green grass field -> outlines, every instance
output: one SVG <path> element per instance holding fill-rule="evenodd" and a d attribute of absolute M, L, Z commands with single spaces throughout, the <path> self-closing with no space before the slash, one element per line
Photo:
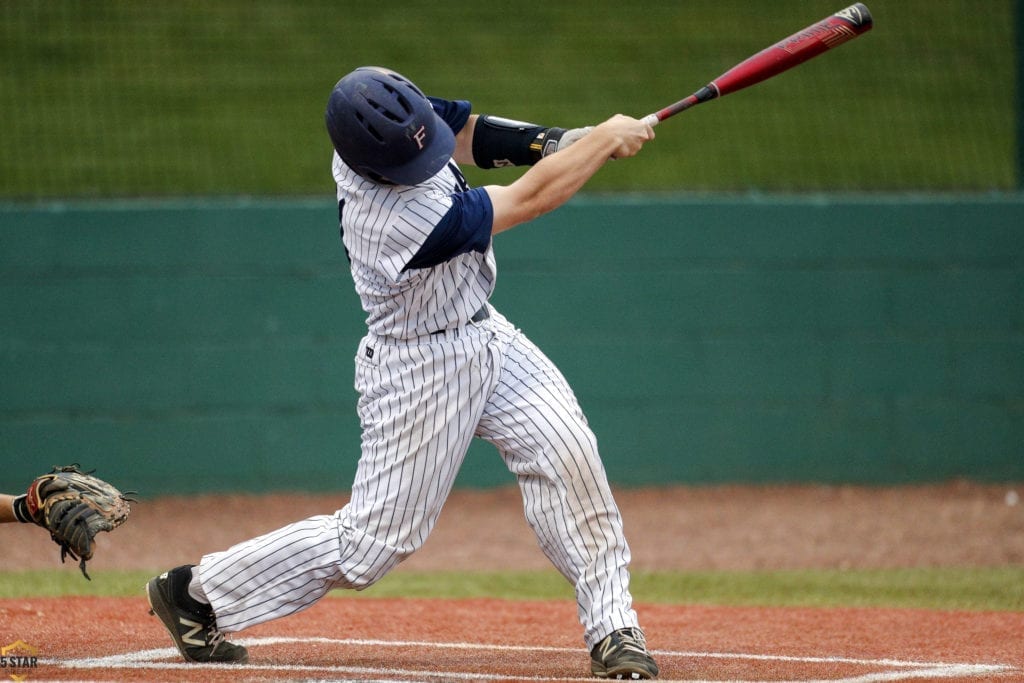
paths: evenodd
<path fill-rule="evenodd" d="M 743 0 L 645 3 L 643 11 L 617 0 L 567 0 L 563 2 L 477 3 L 472 8 L 414 0 L 380 3 L 286 2 L 219 1 L 215 3 L 53 0 L 0 3 L 0 130 L 4 130 L 4 154 L 0 156 L 0 198 L 214 195 L 332 195 L 329 145 L 321 118 L 333 82 L 356 65 L 383 64 L 400 70 L 435 95 L 473 100 L 477 110 L 561 126 L 589 125 L 619 111 L 640 117 L 689 94 L 740 60 L 838 9 L 834 0 L 782 0 L 759 7 Z M 1007 190 L 1020 187 L 1016 134 L 1013 0 L 986 0 L 982 8 L 967 0 L 871 0 L 876 28 L 852 42 L 758 86 L 695 109 L 659 127 L 657 143 L 645 150 L 644 162 L 609 165 L 590 183 L 588 191 Z M 518 171 L 470 174 L 472 183 L 502 182 Z"/>
<path fill-rule="evenodd" d="M 987 568 L 931 568 L 927 569 L 740 572 L 635 573 L 632 594 L 639 603 L 702 604 L 738 606 L 889 607 L 952 610 L 1024 611 L 1024 566 Z M 494 597 L 508 599 L 572 599 L 572 592 L 564 580 L 554 572 L 458 573 L 422 573 L 397 571 L 364 593 L 336 592 L 338 596 L 444 598 Z M 0 599 L 9 598 L 78 595 L 113 597 L 142 596 L 142 586 L 154 573 L 101 571 L 90 572 L 94 580 L 87 582 L 75 569 L 0 573 Z"/>

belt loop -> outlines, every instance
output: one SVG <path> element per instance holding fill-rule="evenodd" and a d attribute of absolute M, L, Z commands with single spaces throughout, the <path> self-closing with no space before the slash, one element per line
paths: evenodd
<path fill-rule="evenodd" d="M 489 308 L 486 302 L 471 318 L 470 321 L 472 323 L 478 323 L 488 319 L 490 316 Z"/>
<path fill-rule="evenodd" d="M 490 313 L 488 305 L 486 303 L 469 319 L 468 324 L 474 324 L 482 322 L 490 318 Z M 450 335 L 454 338 L 458 337 L 464 329 L 463 327 L 453 328 L 433 331 L 429 333 L 429 336 Z"/>

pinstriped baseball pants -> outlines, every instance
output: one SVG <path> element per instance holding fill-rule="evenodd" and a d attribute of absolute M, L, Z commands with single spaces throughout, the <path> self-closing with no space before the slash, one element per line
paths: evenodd
<path fill-rule="evenodd" d="M 473 437 L 493 443 L 520 486 L 527 520 L 546 556 L 574 587 L 588 650 L 612 630 L 638 625 L 628 587 L 630 554 L 593 434 L 566 380 L 550 361 L 499 313 L 484 321 L 422 340 L 395 342 L 368 336 L 361 342 L 356 360 L 356 389 L 361 393 L 358 409 L 362 430 L 362 450 L 349 503 L 333 514 L 313 517 L 203 558 L 199 566 L 201 584 L 214 609 L 220 630 L 230 633 L 305 609 L 334 588 L 364 589 L 374 583 L 423 544 L 439 516 Z"/>

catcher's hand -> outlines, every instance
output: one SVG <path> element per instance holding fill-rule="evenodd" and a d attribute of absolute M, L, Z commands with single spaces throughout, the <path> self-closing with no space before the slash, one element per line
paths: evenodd
<path fill-rule="evenodd" d="M 85 577 L 91 580 L 86 571 L 86 561 L 92 559 L 94 538 L 98 532 L 111 530 L 125 522 L 130 512 L 129 501 L 134 500 L 107 482 L 80 470 L 76 465 L 54 467 L 51 472 L 36 478 L 29 487 L 25 503 L 32 520 L 49 531 L 53 540 L 61 547 L 61 562 L 69 555 L 79 561 L 79 567 Z"/>

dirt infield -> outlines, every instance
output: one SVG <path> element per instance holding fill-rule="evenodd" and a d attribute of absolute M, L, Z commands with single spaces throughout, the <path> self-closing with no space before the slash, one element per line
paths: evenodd
<path fill-rule="evenodd" d="M 189 665 L 181 661 L 156 619 L 148 615 L 144 599 L 15 599 L 0 603 L 4 636 L 12 644 L 23 665 L 0 670 L 0 675 L 26 676 L 25 680 L 156 681 L 301 681 L 386 680 L 402 681 L 515 680 L 590 680 L 588 657 L 578 641 L 573 605 L 560 601 L 436 600 L 329 598 L 304 613 L 252 629 L 239 640 L 250 647 L 250 664 L 236 667 Z M 663 680 L 739 681 L 841 681 L 848 683 L 902 680 L 1024 680 L 1024 613 L 960 613 L 920 610 L 736 608 L 639 605 L 639 612 L 651 636 L 650 644 L 661 664 Z M 78 624 L 72 637 L 67 622 Z"/>
<path fill-rule="evenodd" d="M 251 647 L 251 662 L 243 667 L 214 667 L 183 664 L 156 618 L 149 616 L 140 585 L 140 598 L 27 598 L 0 601 L 0 680 L 181 681 L 496 680 L 592 680 L 572 601 L 422 600 L 345 596 L 324 600 L 307 612 L 246 631 L 237 639 Z M 1011 493 L 1021 487 L 961 483 L 894 488 L 812 486 L 669 488 L 622 491 L 618 494 L 634 555 L 634 568 L 649 570 L 727 570 L 1014 565 L 1024 563 L 1024 508 Z M 841 681 L 851 683 L 904 680 L 1024 681 L 1024 613 L 868 609 L 740 608 L 640 604 L 638 610 L 666 680 L 735 681 Z M 214 496 L 156 499 L 137 504 L 130 522 L 102 540 L 93 569 L 164 569 L 306 516 L 331 511 L 345 502 L 343 496 Z M 456 491 L 424 549 L 396 571 L 549 569 L 523 519 L 516 490 Z M 7 525 L 0 529 L 0 570 L 59 567 L 56 548 L 46 535 L 31 527 Z"/>
<path fill-rule="evenodd" d="M 635 570 L 739 570 L 997 566 L 1024 562 L 1024 485 L 954 482 L 948 484 L 877 488 L 857 486 L 722 486 L 617 490 Z M 345 494 L 162 497 L 134 504 L 130 521 L 110 535 L 100 534 L 94 569 L 163 569 L 198 560 L 200 556 L 315 514 L 330 513 L 346 502 Z M 508 487 L 484 490 L 455 490 L 425 546 L 397 571 L 437 570 L 486 571 L 551 569 L 523 518 L 518 489 Z M 55 547 L 46 534 L 0 525 L 0 570 L 59 568 Z"/>

